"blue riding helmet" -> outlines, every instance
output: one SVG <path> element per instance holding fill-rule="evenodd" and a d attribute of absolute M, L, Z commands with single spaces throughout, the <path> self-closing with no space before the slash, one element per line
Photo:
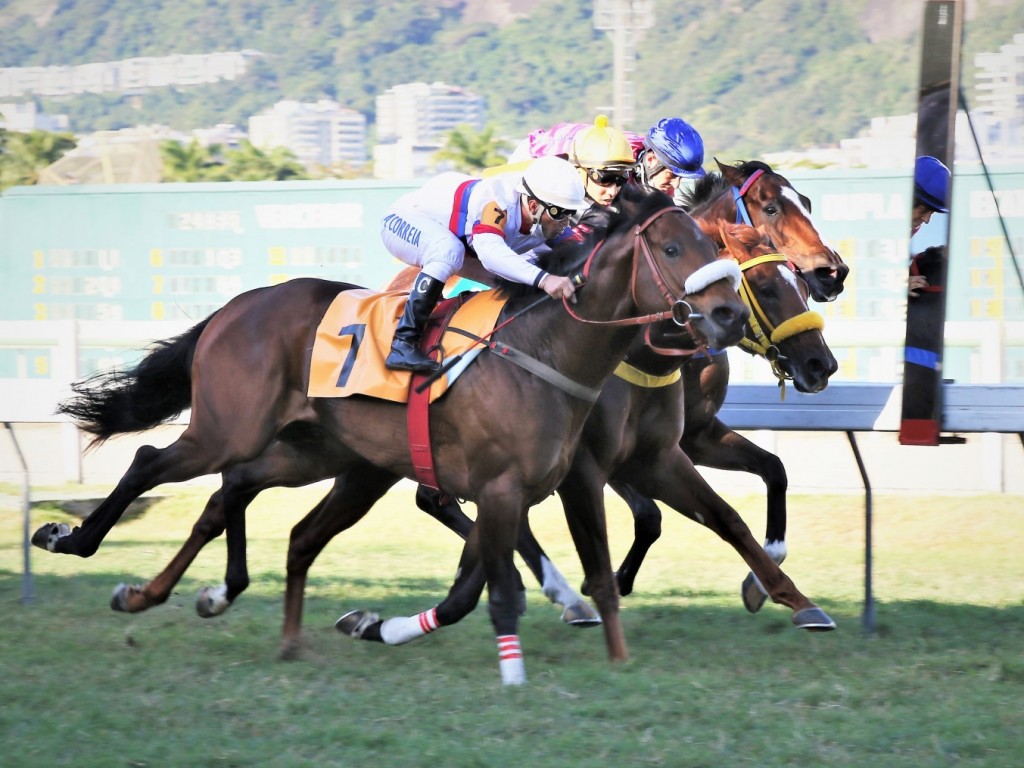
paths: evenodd
<path fill-rule="evenodd" d="M 938 213 L 949 213 L 948 196 L 951 174 L 948 168 L 935 157 L 924 155 L 917 158 L 915 162 L 914 181 L 914 192 L 917 202 L 925 205 Z"/>
<path fill-rule="evenodd" d="M 659 162 L 677 176 L 684 178 L 698 178 L 706 174 L 702 166 L 704 159 L 704 147 L 702 138 L 696 130 L 685 121 L 679 118 L 664 118 L 651 128 L 644 140 L 644 147 L 652 151 Z"/>

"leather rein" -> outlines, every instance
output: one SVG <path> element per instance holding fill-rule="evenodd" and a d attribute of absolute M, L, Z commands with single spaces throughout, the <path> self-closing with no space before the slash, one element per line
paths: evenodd
<path fill-rule="evenodd" d="M 572 318 L 582 323 L 615 326 L 649 324 L 669 319 L 680 326 L 687 327 L 691 320 L 701 317 L 684 298 L 690 293 L 696 293 L 715 279 L 734 277 L 730 271 L 722 268 L 721 261 L 712 262 L 701 267 L 687 278 L 679 295 L 669 287 L 663 271 L 655 258 L 645 235 L 646 230 L 662 216 L 672 213 L 687 216 L 685 212 L 673 205 L 656 211 L 645 221 L 635 227 L 630 292 L 633 301 L 637 304 L 636 291 L 641 254 L 647 263 L 657 286 L 669 309 L 640 316 L 603 321 L 586 319 L 576 313 L 567 299 L 563 297 L 563 306 Z M 603 244 L 603 240 L 597 243 L 587 259 L 580 273 L 572 279 L 577 286 L 583 286 L 587 281 L 593 260 Z M 691 288 L 700 284 L 701 288 Z"/>

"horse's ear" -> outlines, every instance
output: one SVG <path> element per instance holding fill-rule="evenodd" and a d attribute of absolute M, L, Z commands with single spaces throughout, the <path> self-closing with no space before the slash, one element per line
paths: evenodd
<path fill-rule="evenodd" d="M 716 158 L 715 161 L 718 167 L 722 177 L 724 179 L 733 186 L 741 186 L 745 180 L 742 176 L 739 167 L 723 163 Z"/>
<path fill-rule="evenodd" d="M 722 223 L 719 227 L 719 233 L 720 239 L 724 246 L 720 255 L 725 255 L 725 253 L 739 262 L 746 253 L 741 241 L 733 235 L 733 225 Z"/>

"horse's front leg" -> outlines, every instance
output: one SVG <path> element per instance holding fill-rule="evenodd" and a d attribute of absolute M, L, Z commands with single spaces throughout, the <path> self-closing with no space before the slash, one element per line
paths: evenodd
<path fill-rule="evenodd" d="M 749 472 L 758 476 L 765 482 L 767 503 L 766 532 L 764 544 L 765 551 L 780 566 L 787 555 L 786 541 L 788 476 L 781 459 L 733 431 L 716 418 L 708 427 L 695 434 L 684 434 L 681 446 L 693 463 L 718 469 Z M 767 593 L 754 574 L 749 572 L 741 587 L 741 595 L 745 606 L 749 612 L 758 612 L 767 598 Z"/>
<path fill-rule="evenodd" d="M 513 557 L 521 519 L 527 511 L 522 491 L 518 488 L 503 487 L 498 483 L 493 483 L 477 497 L 478 516 L 475 526 L 481 561 L 488 588 L 488 606 L 498 645 L 500 669 L 503 685 L 520 685 L 526 682 L 525 665 L 518 632 L 519 614 L 516 593 L 516 575 Z"/>
<path fill-rule="evenodd" d="M 792 581 L 757 543 L 739 514 L 710 487 L 683 452 L 679 449 L 667 452 L 658 462 L 630 468 L 629 482 L 633 483 L 638 489 L 709 528 L 734 547 L 760 581 L 773 601 L 784 604 L 793 610 L 792 622 L 799 627 L 819 631 L 835 629 L 835 622 L 800 591 Z"/>
<path fill-rule="evenodd" d="M 589 593 L 596 604 L 603 623 L 608 654 L 611 661 L 625 661 L 629 657 L 621 622 L 618 587 L 612 570 L 607 534 L 604 501 L 605 478 L 585 447 L 581 447 L 575 456 L 571 470 L 558 488 L 568 525 L 583 566 Z"/>

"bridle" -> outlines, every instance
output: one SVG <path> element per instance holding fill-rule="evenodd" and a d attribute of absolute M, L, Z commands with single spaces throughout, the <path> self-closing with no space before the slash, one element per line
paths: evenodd
<path fill-rule="evenodd" d="M 824 319 L 820 314 L 809 309 L 784 321 L 777 326 L 773 324 L 758 302 L 750 286 L 745 273 L 755 266 L 767 263 L 783 263 L 793 268 L 786 256 L 776 253 L 771 253 L 752 258 L 739 265 L 742 277 L 739 294 L 750 310 L 748 325 L 751 332 L 739 341 L 739 346 L 749 353 L 762 356 L 770 363 L 772 370 L 784 392 L 785 381 L 793 378 L 782 369 L 780 364 L 785 358 L 780 351 L 778 345 L 788 339 L 801 333 L 816 330 L 821 331 L 824 327 Z"/>
<path fill-rule="evenodd" d="M 678 325 L 686 327 L 691 321 L 702 317 L 701 313 L 696 313 L 684 297 L 702 290 L 717 280 L 729 278 L 738 286 L 742 278 L 737 266 L 727 260 L 716 260 L 697 269 L 687 277 L 680 292 L 671 288 L 661 267 L 654 257 L 645 233 L 655 221 L 668 214 L 687 216 L 680 208 L 673 205 L 657 210 L 633 230 L 634 242 L 630 283 L 630 294 L 635 305 L 640 261 L 642 255 L 651 272 L 656 285 L 669 309 L 640 316 L 607 321 L 589 320 L 578 315 L 564 296 L 562 300 L 566 311 L 577 321 L 590 324 L 613 325 L 642 325 L 670 319 Z M 572 278 L 575 285 L 582 286 L 586 283 L 593 260 L 603 244 L 603 240 L 597 243 L 587 259 L 582 270 Z"/>
<path fill-rule="evenodd" d="M 744 200 L 746 194 L 757 179 L 766 172 L 762 169 L 757 169 L 746 180 L 741 187 L 732 187 L 733 198 L 736 205 L 737 211 L 735 223 L 753 226 L 751 219 Z"/>

